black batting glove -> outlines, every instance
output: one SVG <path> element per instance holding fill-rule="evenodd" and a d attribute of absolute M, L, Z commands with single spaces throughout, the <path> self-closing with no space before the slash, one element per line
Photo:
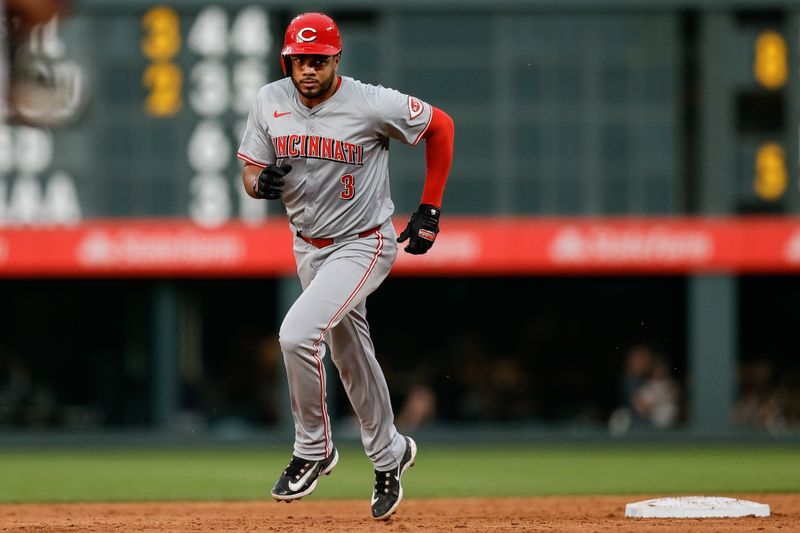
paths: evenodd
<path fill-rule="evenodd" d="M 413 213 L 407 225 L 398 238 L 396 242 L 403 242 L 408 239 L 409 242 L 404 249 L 407 253 L 418 255 L 425 254 L 432 246 L 439 231 L 440 208 L 429 204 L 421 204 L 415 213 Z"/>
<path fill-rule="evenodd" d="M 254 191 L 257 198 L 274 200 L 280 198 L 282 193 L 282 189 L 285 184 L 283 177 L 292 169 L 291 165 L 284 164 L 282 165 L 272 165 L 264 168 L 257 178 L 254 183 Z"/>

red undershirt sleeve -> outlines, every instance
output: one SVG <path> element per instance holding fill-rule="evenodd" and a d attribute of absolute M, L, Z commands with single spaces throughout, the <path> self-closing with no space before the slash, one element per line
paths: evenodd
<path fill-rule="evenodd" d="M 429 204 L 440 208 L 446 181 L 451 167 L 453 156 L 454 132 L 454 124 L 452 119 L 447 113 L 433 106 L 431 121 L 427 130 L 423 135 L 426 145 L 426 177 L 421 200 L 421 204 Z"/>

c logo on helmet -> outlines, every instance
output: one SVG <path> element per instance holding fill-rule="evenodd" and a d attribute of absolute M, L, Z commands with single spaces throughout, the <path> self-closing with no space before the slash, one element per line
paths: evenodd
<path fill-rule="evenodd" d="M 317 37 L 316 33 L 318 33 L 316 29 L 310 27 L 306 27 L 297 32 L 297 37 L 298 41 L 307 42 L 314 41 Z M 308 36 L 305 34 L 310 32 L 312 35 Z"/>

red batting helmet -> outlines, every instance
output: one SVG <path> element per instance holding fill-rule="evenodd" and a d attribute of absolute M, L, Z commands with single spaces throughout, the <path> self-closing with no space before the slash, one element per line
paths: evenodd
<path fill-rule="evenodd" d="M 340 53 L 342 48 L 339 30 L 335 22 L 327 15 L 320 13 L 305 13 L 297 16 L 291 21 L 286 30 L 284 44 L 281 54 L 281 63 L 284 74 L 287 74 L 287 65 L 285 57 L 289 55 L 306 54 L 311 54 L 331 56 Z"/>

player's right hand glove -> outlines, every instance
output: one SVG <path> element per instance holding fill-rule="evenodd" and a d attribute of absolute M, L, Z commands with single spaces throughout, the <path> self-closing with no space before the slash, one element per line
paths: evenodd
<path fill-rule="evenodd" d="M 437 235 L 439 232 L 439 225 L 440 209 L 430 204 L 421 204 L 416 211 L 411 217 L 407 225 L 398 238 L 396 242 L 403 242 L 409 238 L 409 244 L 403 249 L 408 253 L 416 255 L 420 255 L 425 253 L 432 247 Z"/>
<path fill-rule="evenodd" d="M 282 189 L 285 184 L 283 177 L 292 169 L 291 165 L 285 164 L 280 165 L 272 165 L 263 169 L 257 178 L 254 184 L 254 190 L 256 197 L 270 200 L 279 199 L 282 193 Z"/>

